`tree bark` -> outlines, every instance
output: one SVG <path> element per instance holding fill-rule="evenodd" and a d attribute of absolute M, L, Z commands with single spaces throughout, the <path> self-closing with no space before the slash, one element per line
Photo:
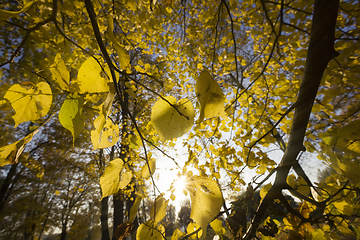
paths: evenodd
<path fill-rule="evenodd" d="M 308 51 L 305 65 L 305 69 L 295 108 L 295 112 L 290 133 L 288 144 L 281 162 L 278 168 L 274 184 L 259 206 L 256 214 L 247 232 L 242 239 L 250 239 L 255 236 L 256 230 L 261 222 L 266 211 L 270 203 L 283 193 L 281 191 L 287 187 L 286 181 L 290 168 L 296 164 L 299 152 L 305 150 L 303 143 L 305 134 L 311 111 L 323 74 L 330 60 L 338 55 L 334 50 L 335 32 L 336 22 L 339 5 L 339 0 L 315 0 L 314 6 L 312 26 Z"/>
<path fill-rule="evenodd" d="M 3 208 L 6 202 L 6 201 L 10 194 L 10 187 L 13 183 L 13 177 L 15 176 L 18 165 L 18 163 L 11 165 L 11 167 L 0 189 L 0 213 Z"/>
<path fill-rule="evenodd" d="M 62 227 L 62 232 L 61 233 L 60 240 L 66 240 L 67 234 L 67 220 L 66 220 Z"/>
<path fill-rule="evenodd" d="M 101 226 L 102 240 L 110 240 L 109 230 L 108 225 L 108 197 L 106 197 L 101 200 Z"/>
<path fill-rule="evenodd" d="M 122 192 L 121 189 L 118 193 L 113 195 L 114 214 L 113 219 L 114 219 L 113 230 L 115 233 L 116 228 L 124 222 L 124 197 Z"/>

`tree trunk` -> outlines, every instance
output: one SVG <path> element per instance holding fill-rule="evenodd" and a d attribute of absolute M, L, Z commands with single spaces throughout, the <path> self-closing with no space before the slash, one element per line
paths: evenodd
<path fill-rule="evenodd" d="M 61 235 L 60 237 L 60 240 L 66 240 L 67 236 L 67 219 L 64 224 L 63 222 Z"/>
<path fill-rule="evenodd" d="M 254 237 L 257 229 L 270 203 L 275 199 L 282 196 L 281 191 L 287 187 L 286 181 L 289 171 L 297 162 L 297 157 L 300 151 L 305 151 L 303 143 L 306 130 L 313 104 L 324 72 L 330 60 L 338 55 L 334 49 L 335 32 L 336 22 L 339 5 L 339 0 L 315 0 L 314 7 L 311 33 L 304 73 L 297 101 L 295 107 L 295 112 L 290 133 L 288 144 L 281 162 L 278 168 L 274 184 L 259 206 L 256 214 L 248 230 L 242 239 L 250 239 Z"/>
<path fill-rule="evenodd" d="M 9 190 L 12 183 L 13 185 L 13 177 L 15 176 L 18 165 L 19 164 L 13 164 L 10 169 L 0 189 L 0 213 L 3 208 L 7 199 L 10 194 L 10 192 Z"/>
<path fill-rule="evenodd" d="M 104 240 L 110 240 L 109 230 L 108 225 L 108 197 L 106 197 L 101 200 L 101 231 L 102 235 L 101 239 Z"/>
<path fill-rule="evenodd" d="M 135 201 L 136 197 L 135 191 L 136 187 L 133 192 L 131 194 L 131 198 L 128 198 L 126 202 L 126 208 L 128 219 L 130 216 L 130 212 L 131 208 L 133 205 Z M 137 217 L 136 217 L 133 223 L 133 226 L 131 230 L 131 239 L 136 239 L 136 233 L 138 226 L 138 222 Z M 131 200 L 132 199 L 134 200 Z"/>
<path fill-rule="evenodd" d="M 113 217 L 114 219 L 113 230 L 115 233 L 116 228 L 121 224 L 124 222 L 124 199 L 122 191 L 120 191 L 120 192 L 114 195 L 113 198 L 114 211 L 113 212 L 114 216 Z"/>

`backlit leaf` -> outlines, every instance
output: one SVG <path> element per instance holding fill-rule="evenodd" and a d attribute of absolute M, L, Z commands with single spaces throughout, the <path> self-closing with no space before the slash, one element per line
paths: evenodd
<path fill-rule="evenodd" d="M 222 221 L 218 219 L 216 219 L 210 223 L 210 225 L 213 229 L 217 235 L 223 235 L 225 233 L 225 229 L 222 225 Z"/>
<path fill-rule="evenodd" d="M 59 86 L 61 90 L 64 90 L 69 91 L 70 75 L 69 71 L 68 71 L 64 62 L 62 59 L 60 54 L 58 53 L 55 58 L 54 62 L 55 63 L 50 66 L 50 71 L 54 80 Z"/>
<path fill-rule="evenodd" d="M 154 174 L 156 167 L 156 160 L 153 158 L 149 158 L 148 163 L 149 164 L 145 164 L 142 169 L 142 177 L 145 179 L 147 179 Z M 150 167 L 150 171 L 149 173 L 149 169 Z"/>
<path fill-rule="evenodd" d="M 195 112 L 192 103 L 187 99 L 182 99 L 177 102 L 175 97 L 171 96 L 165 97 L 166 101 L 160 98 L 154 105 L 152 109 L 151 118 L 152 123 L 157 132 L 162 140 L 166 140 L 175 138 L 179 137 L 188 132 L 191 128 L 194 122 L 194 116 Z"/>
<path fill-rule="evenodd" d="M 100 178 L 100 184 L 102 192 L 102 198 L 109 196 L 116 193 L 121 189 L 123 189 L 130 183 L 132 176 L 132 172 L 126 169 L 124 166 L 123 160 L 119 158 L 112 160 L 106 168 L 103 174 Z"/>
<path fill-rule="evenodd" d="M 140 225 L 137 231 L 136 235 L 136 239 L 139 240 L 163 240 L 163 236 L 161 235 L 165 232 L 165 228 L 161 225 L 157 226 L 152 219 L 149 221 L 144 223 Z"/>
<path fill-rule="evenodd" d="M 0 21 L 3 21 L 11 17 L 14 17 L 19 15 L 24 12 L 28 10 L 35 1 L 30 1 L 26 3 L 25 3 L 21 10 L 17 11 L 9 11 L 0 9 Z"/>
<path fill-rule="evenodd" d="M 270 183 L 262 187 L 260 191 L 260 196 L 262 200 L 266 195 L 268 191 L 269 191 L 272 186 L 272 184 Z"/>
<path fill-rule="evenodd" d="M 113 124 L 113 123 L 109 118 L 105 118 L 104 114 L 100 114 L 95 120 L 94 122 L 95 130 L 91 131 L 91 140 L 93 145 L 93 149 L 105 148 L 110 147 L 116 144 L 116 143 L 119 139 L 119 127 L 117 124 Z"/>
<path fill-rule="evenodd" d="M 324 133 L 322 138 L 327 145 L 333 146 L 342 151 L 357 155 L 360 155 L 360 141 L 358 136 L 360 135 L 360 120 L 356 120 L 343 127 L 330 130 L 325 133 Z"/>
<path fill-rule="evenodd" d="M 82 110 L 84 102 L 83 98 L 76 93 L 74 94 L 69 94 L 63 104 L 60 110 L 59 115 L 59 120 L 63 127 L 67 129 L 72 133 L 73 137 L 73 142 L 75 142 L 75 139 L 79 136 L 81 132 L 84 127 L 84 121 L 82 113 Z"/>
<path fill-rule="evenodd" d="M 201 73 L 196 83 L 195 90 L 196 95 L 198 98 L 201 106 L 199 122 L 201 123 L 205 118 L 210 118 L 219 116 L 227 119 L 224 109 L 224 104 L 225 98 L 223 93 L 220 87 L 216 81 L 211 76 L 208 71 L 204 70 Z"/>
<path fill-rule="evenodd" d="M 81 93 L 93 93 L 108 92 L 109 90 L 108 82 L 109 82 L 106 76 L 103 72 L 101 67 L 97 61 L 94 58 L 90 57 L 84 62 L 80 68 L 78 73 L 78 77 L 77 81 L 79 85 L 80 90 L 78 91 Z"/>
<path fill-rule="evenodd" d="M 139 196 L 137 196 L 133 205 L 130 210 L 129 221 L 131 224 L 134 221 L 140 205 L 142 198 Z"/>
<path fill-rule="evenodd" d="M 323 229 L 318 228 L 320 229 L 315 229 L 317 230 L 313 231 L 310 233 L 311 239 L 318 240 L 325 240 L 329 239 L 325 236 L 328 236 L 321 230 Z"/>
<path fill-rule="evenodd" d="M 190 234 L 194 232 L 200 228 L 200 227 L 197 223 L 191 222 L 190 222 L 187 227 L 186 229 L 188 234 Z M 203 231 L 202 229 L 200 230 L 195 234 L 192 235 L 188 238 L 193 239 L 199 239 L 202 235 Z"/>
<path fill-rule="evenodd" d="M 206 233 L 207 225 L 216 217 L 220 210 L 223 204 L 223 199 L 221 191 L 217 183 L 213 180 L 207 177 L 197 176 L 193 176 L 191 182 L 190 180 L 188 184 L 187 189 L 190 193 L 191 201 L 191 212 L 190 217 L 205 231 L 204 236 Z"/>
<path fill-rule="evenodd" d="M 8 145 L 0 148 L 0 167 L 9 164 L 14 164 L 18 162 L 18 159 L 22 153 L 27 143 L 29 143 L 33 137 L 39 130 L 35 130 L 35 131 L 18 141 Z"/>
<path fill-rule="evenodd" d="M 113 33 L 113 20 L 112 18 L 108 18 L 109 22 L 109 26 L 108 31 L 106 35 L 107 37 L 112 43 L 117 53 L 119 58 L 119 62 L 121 70 L 125 70 L 126 68 L 130 66 L 130 58 L 129 54 L 119 43 L 119 41 Z"/>
<path fill-rule="evenodd" d="M 171 240 L 178 240 L 180 238 L 184 237 L 186 235 L 183 231 L 182 233 L 179 229 L 176 229 L 173 233 L 172 238 L 171 236 Z"/>
<path fill-rule="evenodd" d="M 166 208 L 168 204 L 169 200 L 164 200 L 166 199 L 162 196 L 158 196 L 155 201 L 150 211 L 150 216 L 155 222 L 156 225 L 158 223 L 165 217 L 166 213 Z"/>
<path fill-rule="evenodd" d="M 16 127 L 21 123 L 28 121 L 36 120 L 46 116 L 50 108 L 52 101 L 52 92 L 50 87 L 48 83 L 44 82 L 40 82 L 35 85 L 30 82 L 25 82 L 20 84 L 16 84 L 9 88 L 4 97 L 9 100 L 12 106 L 16 113 L 13 117 Z"/>

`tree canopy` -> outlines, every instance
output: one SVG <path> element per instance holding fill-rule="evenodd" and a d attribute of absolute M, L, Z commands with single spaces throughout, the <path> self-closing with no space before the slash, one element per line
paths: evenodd
<path fill-rule="evenodd" d="M 299 1 L 295 0 L 212 0 L 208 1 L 164 0 L 78 0 L 70 1 L 44 0 L 38 1 L 24 0 L 20 1 L 6 1 L 0 5 L 0 78 L 1 108 L 0 165 L 3 169 L 0 205 L 0 214 L 4 205 L 16 203 L 12 187 L 27 183 L 23 178 L 14 185 L 17 176 L 29 176 L 36 183 L 25 190 L 39 192 L 31 199 L 35 202 L 42 197 L 50 202 L 53 198 L 44 194 L 62 195 L 64 206 L 53 220 L 62 224 L 65 239 L 69 220 L 75 228 L 79 220 L 70 218 L 84 209 L 81 203 L 102 201 L 101 221 L 105 224 L 108 197 L 113 196 L 114 210 L 114 240 L 130 234 L 137 239 L 165 239 L 166 229 L 161 223 L 174 196 L 175 188 L 170 189 L 170 199 L 158 190 L 154 176 L 158 156 L 164 156 L 175 166 L 174 175 L 185 177 L 185 192 L 190 196 L 191 204 L 190 222 L 185 231 L 175 230 L 171 240 L 205 237 L 209 225 L 223 239 L 274 239 L 284 233 L 290 238 L 323 239 L 347 237 L 360 238 L 359 213 L 360 100 L 359 95 L 360 1 L 336 0 Z M 304 168 L 304 164 L 324 163 L 331 171 L 317 183 Z M 154 198 L 145 223 L 136 217 L 143 198 Z M 181 162 L 176 158 L 175 142 L 180 140 L 187 151 L 187 161 Z M 46 225 L 45 209 L 52 209 L 48 202 L 41 210 L 26 214 Z M 261 200 L 256 210 L 248 212 L 247 205 L 258 189 Z M 230 209 L 226 191 L 243 196 Z M 255 171 L 258 176 L 249 182 L 243 175 L 248 170 Z M 98 193 L 102 192 L 97 201 L 86 196 L 90 192 Z M 51 130 L 56 138 L 52 142 L 53 151 L 48 147 Z M 272 151 L 281 151 L 282 159 L 274 159 Z M 102 230 L 103 240 L 110 237 L 105 226 Z M 293 204 L 287 194 L 295 196 L 299 204 Z M 51 181 L 49 168 L 55 171 Z M 34 155 L 35 149 L 42 145 L 41 150 Z M 41 230 L 25 231 L 28 235 Z M 88 181 L 77 179 L 87 175 Z M 226 227 L 219 221 L 226 218 Z M 42 183 L 48 190 L 40 191 Z M 58 161 L 51 151 L 64 161 Z M 117 203 L 126 199 L 125 206 Z M 303 161 L 306 156 L 311 160 Z"/>

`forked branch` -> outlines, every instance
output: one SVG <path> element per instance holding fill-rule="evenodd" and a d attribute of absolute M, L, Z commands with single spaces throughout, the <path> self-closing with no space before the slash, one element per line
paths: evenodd
<path fill-rule="evenodd" d="M 296 163 L 299 152 L 304 149 L 303 142 L 313 104 L 324 72 L 330 60 L 338 55 L 334 50 L 335 30 L 336 22 L 339 5 L 339 0 L 316 0 L 314 4 L 314 9 L 311 33 L 304 74 L 299 92 L 297 103 L 289 138 L 288 145 L 278 169 L 274 184 L 258 207 L 256 214 L 249 227 L 247 233 L 241 238 L 247 240 L 254 237 L 257 229 L 263 218 L 267 210 L 269 205 L 276 197 L 280 195 L 282 190 L 288 186 L 286 182 L 289 171 Z"/>

